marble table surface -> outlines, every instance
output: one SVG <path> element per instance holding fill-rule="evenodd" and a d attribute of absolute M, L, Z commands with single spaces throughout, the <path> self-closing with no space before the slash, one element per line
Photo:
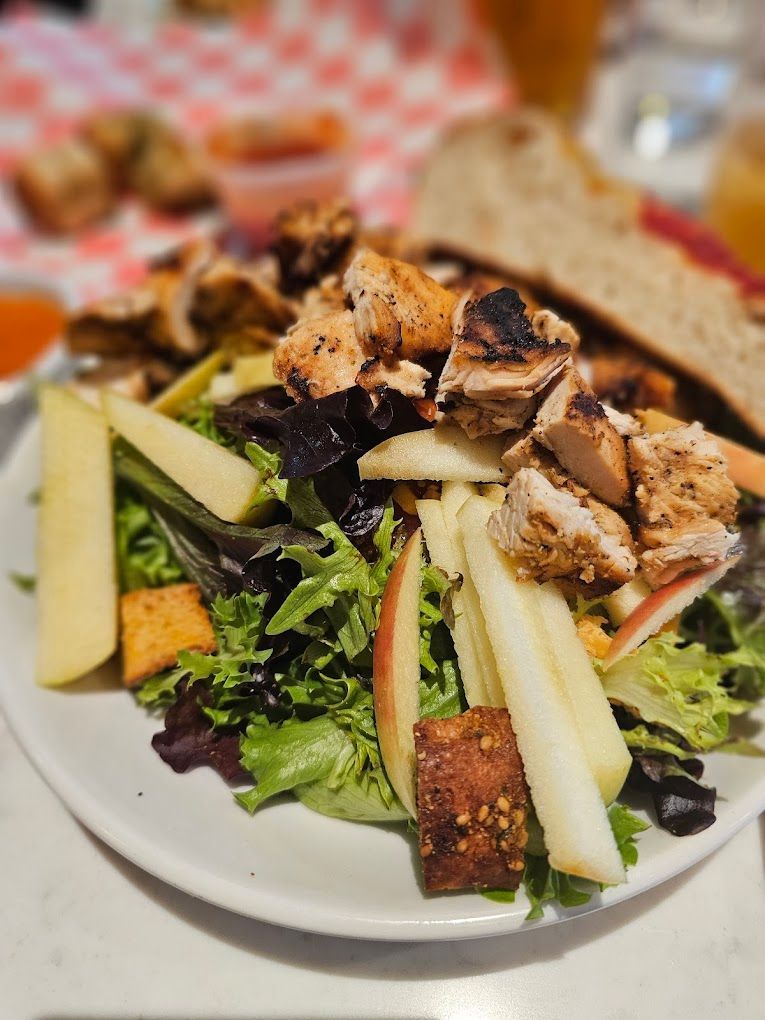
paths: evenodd
<path fill-rule="evenodd" d="M 565 924 L 504 937 L 447 944 L 391 944 L 354 942 L 287 931 L 238 917 L 194 899 L 143 873 L 93 838 L 67 812 L 32 769 L 0 717 L 0 1019 L 7 1020 L 84 1020 L 146 1017 L 171 1020 L 202 1018 L 367 1018 L 552 1018 L 614 1020 L 634 1017 L 754 1020 L 763 1016 L 765 941 L 765 826 L 761 817 L 705 862 L 639 898 Z"/>

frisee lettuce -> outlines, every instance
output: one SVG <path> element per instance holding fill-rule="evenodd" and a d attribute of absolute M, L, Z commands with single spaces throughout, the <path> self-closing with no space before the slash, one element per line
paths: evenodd
<path fill-rule="evenodd" d="M 728 671 L 753 662 L 750 653 L 744 649 L 722 654 L 713 653 L 700 643 L 685 644 L 677 634 L 665 633 L 649 639 L 635 653 L 620 660 L 603 675 L 604 690 L 609 700 L 623 706 L 641 720 L 642 724 L 623 732 L 630 747 L 666 750 L 668 743 L 691 752 L 709 751 L 728 740 L 731 717 L 752 708 L 752 702 L 737 698 L 723 681 Z M 654 736 L 653 726 L 661 728 Z"/>

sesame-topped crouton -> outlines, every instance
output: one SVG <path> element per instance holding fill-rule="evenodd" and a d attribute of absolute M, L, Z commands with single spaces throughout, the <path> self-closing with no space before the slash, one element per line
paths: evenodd
<path fill-rule="evenodd" d="M 209 616 L 201 601 L 201 593 L 198 584 L 182 583 L 153 589 L 139 589 L 122 595 L 120 602 L 121 631 L 123 655 L 123 682 L 130 687 L 162 670 L 176 665 L 179 650 L 189 650 L 208 654 L 214 652 L 217 646 Z"/>
<path fill-rule="evenodd" d="M 470 887 L 517 889 L 524 867 L 524 851 L 528 838 L 526 827 L 529 800 L 522 764 L 508 712 L 500 708 L 475 707 L 460 715 L 446 719 L 426 718 L 414 725 L 417 772 L 417 805 L 421 855 L 425 888 L 429 890 L 454 889 Z"/>

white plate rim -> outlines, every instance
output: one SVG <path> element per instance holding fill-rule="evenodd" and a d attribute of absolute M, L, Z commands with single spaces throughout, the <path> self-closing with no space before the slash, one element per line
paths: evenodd
<path fill-rule="evenodd" d="M 714 852 L 765 810 L 765 776 L 735 801 L 718 803 L 717 823 L 695 836 L 675 840 L 671 850 L 663 852 L 659 863 L 647 858 L 628 874 L 634 879 L 617 888 L 609 889 L 585 906 L 562 911 L 547 909 L 543 918 L 518 925 L 517 914 L 499 912 L 475 917 L 392 921 L 313 908 L 302 902 L 297 917 L 295 899 L 259 889 L 248 898 L 240 885 L 176 858 L 123 822 L 118 813 L 89 793 L 34 736 L 34 726 L 13 700 L 11 684 L 0 684 L 0 706 L 26 756 L 70 812 L 95 836 L 144 871 L 191 896 L 243 916 L 287 928 L 350 939 L 410 942 L 419 941 L 442 941 L 514 934 L 565 921 L 626 901 L 686 871 Z M 0 472 L 0 499 L 21 464 L 37 424 L 33 422 L 23 433 Z"/>

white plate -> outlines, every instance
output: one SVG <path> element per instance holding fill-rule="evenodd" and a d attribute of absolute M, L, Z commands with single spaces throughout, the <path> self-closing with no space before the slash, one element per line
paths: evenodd
<path fill-rule="evenodd" d="M 17 591 L 7 580 L 7 569 L 33 569 L 34 514 L 27 497 L 37 484 L 37 434 L 33 428 L 18 446 L 0 483 L 0 642 L 0 691 L 9 722 L 36 767 L 73 813 L 102 840 L 147 871 L 193 895 L 245 915 L 286 926 L 339 936 L 404 940 L 456 939 L 524 930 L 527 905 L 521 895 L 515 904 L 495 904 L 473 893 L 426 896 L 419 887 L 416 848 L 400 827 L 365 826 L 326 818 L 288 801 L 265 807 L 252 818 L 239 808 L 220 779 L 209 769 L 176 776 L 149 747 L 149 738 L 159 727 L 105 669 L 99 676 L 60 690 L 41 690 L 33 682 L 35 600 Z M 625 900 L 681 872 L 718 847 L 765 807 L 765 760 L 719 755 L 709 760 L 707 778 L 719 788 L 717 823 L 697 836 L 679 839 L 653 828 L 640 837 L 640 861 L 625 886 L 609 889 L 578 910 L 557 912 L 548 908 L 543 923 L 552 923 Z"/>

